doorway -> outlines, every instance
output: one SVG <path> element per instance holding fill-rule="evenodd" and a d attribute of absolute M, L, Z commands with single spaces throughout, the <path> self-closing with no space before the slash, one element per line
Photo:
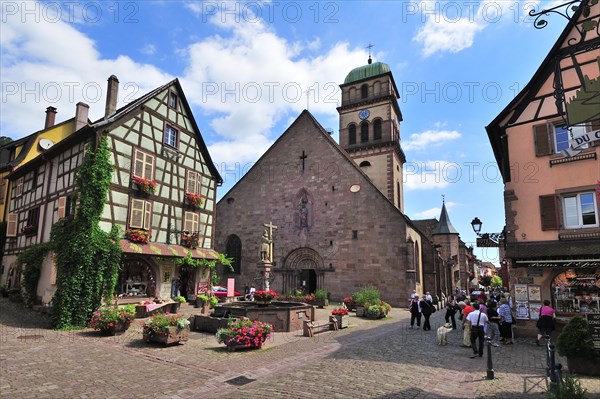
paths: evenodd
<path fill-rule="evenodd" d="M 305 293 L 310 294 L 314 293 L 317 289 L 317 275 L 315 269 L 302 269 L 300 278 L 300 282 L 301 288 Z"/>

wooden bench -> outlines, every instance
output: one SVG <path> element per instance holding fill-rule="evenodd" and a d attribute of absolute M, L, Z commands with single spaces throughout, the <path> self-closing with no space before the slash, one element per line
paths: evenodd
<path fill-rule="evenodd" d="M 305 320 L 303 326 L 303 336 L 309 337 L 313 337 L 316 333 L 333 330 L 338 330 L 338 326 L 337 322 L 331 321 L 319 321 L 315 320 L 311 321 L 309 320 Z"/>

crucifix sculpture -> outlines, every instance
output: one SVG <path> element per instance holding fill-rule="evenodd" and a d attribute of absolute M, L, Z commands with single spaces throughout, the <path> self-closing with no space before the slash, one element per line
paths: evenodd
<path fill-rule="evenodd" d="M 260 247 L 260 263 L 264 268 L 262 285 L 264 290 L 269 290 L 271 281 L 273 280 L 273 276 L 271 274 L 271 267 L 273 263 L 273 229 L 277 229 L 277 226 L 273 225 L 271 221 L 267 224 L 262 225 L 267 228 L 263 230 L 263 234 L 261 239 L 262 241 Z"/>
<path fill-rule="evenodd" d="M 304 150 L 303 149 L 302 154 L 299 158 L 302 160 L 302 171 L 306 170 L 305 169 L 305 160 L 307 157 L 307 155 L 306 155 Z"/>

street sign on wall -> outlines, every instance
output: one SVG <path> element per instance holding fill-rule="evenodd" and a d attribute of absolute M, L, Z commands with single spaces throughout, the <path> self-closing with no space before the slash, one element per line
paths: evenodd
<path fill-rule="evenodd" d="M 478 238 L 477 237 L 476 242 L 477 247 L 500 247 L 500 244 L 496 242 L 495 242 L 489 238 Z"/>

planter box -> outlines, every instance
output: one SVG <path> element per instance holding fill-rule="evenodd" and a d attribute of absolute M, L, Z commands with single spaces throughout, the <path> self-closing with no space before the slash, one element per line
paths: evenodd
<path fill-rule="evenodd" d="M 112 326 L 105 329 L 101 329 L 99 330 L 102 335 L 109 336 L 113 336 L 122 334 L 129 328 L 130 324 L 129 322 L 125 323 L 126 322 L 117 322 Z"/>
<path fill-rule="evenodd" d="M 173 326 L 166 329 L 166 334 L 152 335 L 153 336 L 144 334 L 142 339 L 146 342 L 156 342 L 164 344 L 165 346 L 187 341 L 189 337 L 190 328 L 188 327 L 181 329 Z"/>
<path fill-rule="evenodd" d="M 356 310 L 356 316 L 359 317 L 365 317 L 365 308 L 363 307 L 357 307 Z"/>
<path fill-rule="evenodd" d="M 571 357 L 567 357 L 567 366 L 570 373 L 595 376 L 600 376 L 600 358 L 585 358 Z"/>
<path fill-rule="evenodd" d="M 349 327 L 349 316 L 347 315 L 330 315 L 330 321 L 333 321 L 337 323 L 339 329 L 345 328 Z"/>

